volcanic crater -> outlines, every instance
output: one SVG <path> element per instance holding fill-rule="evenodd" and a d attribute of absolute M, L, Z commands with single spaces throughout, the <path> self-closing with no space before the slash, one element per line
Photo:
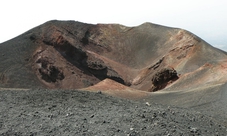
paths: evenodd
<path fill-rule="evenodd" d="M 63 117 L 57 115 L 57 106 L 61 107 L 62 113 L 68 112 L 62 104 L 68 103 L 71 107 L 75 107 L 74 102 L 78 103 L 77 107 L 81 116 L 86 118 L 82 121 L 78 122 L 83 124 L 86 120 L 88 126 L 87 117 L 82 109 L 87 106 L 86 110 L 90 109 L 89 113 L 96 112 L 103 116 L 108 120 L 107 109 L 111 112 L 111 119 L 119 123 L 119 120 L 112 118 L 116 115 L 121 118 L 125 115 L 129 115 L 125 109 L 129 108 L 131 115 L 124 120 L 123 127 L 129 129 L 127 124 L 129 119 L 131 124 L 137 127 L 133 122 L 131 116 L 143 125 L 145 124 L 159 127 L 157 131 L 164 135 L 170 133 L 171 127 L 160 132 L 160 127 L 166 127 L 167 124 L 162 125 L 161 121 L 167 121 L 172 120 L 177 121 L 175 125 L 183 130 L 178 133 L 176 126 L 172 135 L 180 134 L 190 128 L 190 132 L 194 134 L 199 134 L 201 130 L 205 134 L 211 133 L 206 129 L 214 124 L 215 128 L 220 129 L 221 134 L 226 133 L 227 106 L 226 108 L 227 96 L 226 90 L 227 86 L 227 53 L 212 46 L 197 36 L 188 31 L 181 29 L 168 27 L 150 23 L 145 23 L 135 27 L 129 27 L 118 24 L 89 24 L 73 21 L 61 21 L 53 20 L 47 22 L 28 31 L 19 36 L 0 44 L 0 84 L 1 120 L 10 119 L 9 114 L 17 119 L 21 119 L 21 115 L 30 116 L 25 118 L 31 123 L 31 114 L 35 117 L 48 114 L 48 119 L 54 117 Z M 171 108 L 161 113 L 159 109 L 151 109 L 157 107 L 152 103 L 157 103 L 163 105 L 174 106 L 182 108 L 177 114 L 182 112 L 182 118 L 178 118 Z M 143 103 L 131 102 L 111 97 L 103 96 L 102 93 L 114 96 L 128 99 L 137 100 Z M 144 115 L 146 111 L 152 112 L 160 118 L 155 120 L 156 117 L 152 116 L 153 122 L 149 122 L 151 114 L 146 113 L 147 117 Z M 191 121 L 191 124 L 199 127 L 202 129 L 197 129 L 191 126 L 185 127 L 185 124 L 190 124 L 186 121 Z M 1 134 L 13 133 L 13 130 L 2 130 Z M 191 112 L 192 109 L 202 113 L 197 121 L 197 113 Z M 78 113 L 71 108 L 72 114 L 67 113 L 67 117 Z M 28 111 L 24 111 L 24 106 L 19 101 L 28 105 Z M 207 121 L 208 117 L 202 118 L 204 115 L 211 116 L 213 121 Z M 72 124 L 79 121 L 80 117 L 73 116 L 76 121 L 70 122 Z M 199 119 L 202 119 L 204 124 L 210 124 L 198 126 Z M 17 129 L 13 127 L 11 121 L 4 121 L 11 127 Z M 140 110 L 135 111 L 134 105 L 139 105 Z M 40 108 L 41 114 L 38 110 L 34 113 L 35 106 Z M 91 128 L 91 129 L 98 133 L 100 128 Z M 46 113 L 45 102 L 50 111 Z M 109 123 L 116 129 L 116 123 Z M 185 118 L 186 114 L 195 119 Z M 18 108 L 18 110 L 10 110 L 10 107 Z M 119 130 L 123 134 L 131 132 Z M 3 128 L 4 123 L 0 122 L 0 128 Z M 83 134 L 80 130 L 86 128 L 82 126 L 78 133 Z M 184 108 L 191 108 L 186 113 Z M 96 119 L 95 114 L 89 117 Z M 151 129 L 148 132 L 140 134 L 150 134 Z M 109 108 L 115 104 L 115 109 Z M 97 122 L 102 125 L 107 122 Z M 142 115 L 139 119 L 137 113 Z M 100 111 L 95 110 L 98 106 Z M 58 105 L 53 106 L 56 101 Z M 54 127 L 52 123 L 49 128 Z M 144 126 L 140 131 L 145 130 Z M 88 106 L 93 104 L 93 108 Z M 50 112 L 56 112 L 52 115 Z M 65 128 L 57 126 L 56 128 Z M 118 106 L 117 102 L 121 102 Z M 209 123 L 217 121 L 213 124 Z M 134 129 L 130 127 L 130 131 Z M 44 131 L 40 130 L 40 134 Z M 101 130 L 107 134 L 105 130 Z M 53 133 L 58 132 L 54 130 Z"/>
<path fill-rule="evenodd" d="M 30 61 L 23 62 L 26 66 L 26 72 L 20 72 L 20 74 L 36 77 L 31 81 L 35 84 L 31 85 L 33 88 L 40 87 L 41 83 L 43 88 L 72 89 L 81 89 L 92 86 L 106 79 L 110 79 L 133 89 L 149 92 L 159 91 L 169 87 L 179 81 L 184 80 L 183 76 L 196 71 L 206 63 L 209 63 L 212 58 L 214 65 L 216 64 L 215 60 L 226 59 L 226 53 L 214 48 L 198 37 L 185 30 L 175 28 L 171 28 L 149 23 L 145 23 L 137 27 L 128 27 L 117 24 L 99 24 L 95 25 L 72 21 L 60 21 L 52 20 L 27 32 L 22 35 L 26 44 L 21 43 L 17 43 L 17 49 L 25 49 L 22 55 L 27 55 Z M 1 86 L 4 87 L 15 85 L 14 76 L 10 77 L 10 73 L 4 72 L 1 75 Z M 21 80 L 25 83 L 30 84 L 31 80 L 26 77 Z M 2 67 L 0 71 L 8 71 L 7 68 Z M 18 84 L 17 87 L 26 87 L 26 86 Z M 5 48 L 4 42 L 0 48 Z M 19 54 L 12 54 L 17 58 Z M 15 70 L 13 75 L 18 75 Z M 25 48 L 31 48 L 27 51 Z M 7 47 L 15 45 L 11 44 Z M 8 54 L 12 56 L 10 51 Z M 39 84 L 33 82 L 41 82 Z"/>

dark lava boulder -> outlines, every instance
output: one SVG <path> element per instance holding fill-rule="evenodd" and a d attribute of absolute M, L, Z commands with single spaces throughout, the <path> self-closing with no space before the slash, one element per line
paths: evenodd
<path fill-rule="evenodd" d="M 152 85 L 152 87 L 149 91 L 153 92 L 161 89 L 165 88 L 166 85 L 170 83 L 171 83 L 179 78 L 177 74 L 176 70 L 172 69 L 174 68 L 168 67 L 166 68 L 164 68 L 159 71 L 156 73 L 155 74 L 151 80 L 152 80 L 153 87 Z"/>

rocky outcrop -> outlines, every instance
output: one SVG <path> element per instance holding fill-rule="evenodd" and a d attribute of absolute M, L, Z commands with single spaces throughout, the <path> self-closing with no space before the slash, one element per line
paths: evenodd
<path fill-rule="evenodd" d="M 51 82 L 57 82 L 64 79 L 64 75 L 62 71 L 63 70 L 61 70 L 57 67 L 52 64 L 48 60 L 41 58 L 37 60 L 36 63 L 41 67 L 39 68 L 38 69 L 39 73 L 41 77 L 41 79 L 43 79 L 45 81 L 50 83 Z"/>
<path fill-rule="evenodd" d="M 159 71 L 156 73 L 154 75 L 151 80 L 152 82 L 152 86 L 149 90 L 150 92 L 154 92 L 162 89 L 166 87 L 166 86 L 179 78 L 177 74 L 176 70 L 172 69 L 174 68 L 168 67 L 166 68 L 164 68 Z"/>

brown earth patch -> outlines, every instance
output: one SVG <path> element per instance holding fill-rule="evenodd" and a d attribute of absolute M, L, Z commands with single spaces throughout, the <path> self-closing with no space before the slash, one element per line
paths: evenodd
<path fill-rule="evenodd" d="M 118 97 L 122 98 L 133 99 L 140 99 L 148 96 L 150 94 L 147 92 L 138 90 L 128 87 L 117 82 L 113 80 L 110 79 L 106 79 L 94 85 L 87 88 L 81 89 L 82 90 L 93 91 L 102 93 L 102 92 L 109 95 Z"/>

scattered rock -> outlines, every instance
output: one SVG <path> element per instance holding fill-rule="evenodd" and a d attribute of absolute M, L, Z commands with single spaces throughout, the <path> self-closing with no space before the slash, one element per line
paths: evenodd
<path fill-rule="evenodd" d="M 148 106 L 150 106 L 150 103 L 148 102 L 144 103 Z"/>
<path fill-rule="evenodd" d="M 98 91 L 97 94 L 102 94 L 102 92 L 100 91 Z"/>

